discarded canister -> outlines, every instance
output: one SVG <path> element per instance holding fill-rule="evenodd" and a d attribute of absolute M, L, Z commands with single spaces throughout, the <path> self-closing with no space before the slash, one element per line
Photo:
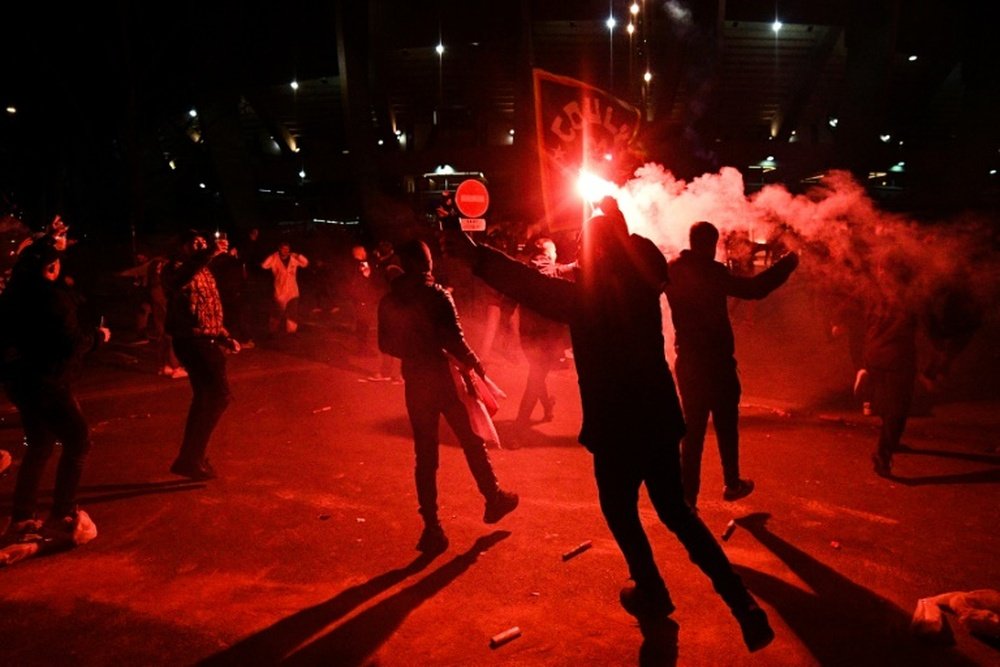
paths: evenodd
<path fill-rule="evenodd" d="M 731 519 L 727 524 L 721 536 L 722 541 L 727 541 L 734 534 L 736 527 L 735 519 Z"/>
<path fill-rule="evenodd" d="M 566 561 L 576 556 L 592 547 L 592 541 L 586 540 L 572 549 L 562 554 L 562 560 Z"/>
<path fill-rule="evenodd" d="M 490 648 L 497 648 L 521 636 L 521 631 L 519 627 L 515 626 L 506 630 L 491 637 L 490 642 Z"/>

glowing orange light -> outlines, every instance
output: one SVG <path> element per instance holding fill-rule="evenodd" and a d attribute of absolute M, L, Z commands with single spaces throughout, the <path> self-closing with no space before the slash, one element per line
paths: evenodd
<path fill-rule="evenodd" d="M 597 202 L 605 196 L 614 194 L 617 190 L 617 186 L 613 183 L 602 178 L 591 172 L 585 170 L 581 170 L 577 182 L 577 188 L 578 192 L 583 199 L 589 202 Z"/>

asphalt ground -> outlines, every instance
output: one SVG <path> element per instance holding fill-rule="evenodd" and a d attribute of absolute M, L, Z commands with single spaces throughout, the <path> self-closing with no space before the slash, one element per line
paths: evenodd
<path fill-rule="evenodd" d="M 221 479 L 195 484 L 166 472 L 179 446 L 190 390 L 186 381 L 157 377 L 150 346 L 111 345 L 91 357 L 78 393 L 93 430 L 94 447 L 84 476 L 81 501 L 100 529 L 98 539 L 71 552 L 24 561 L 0 571 L 0 665 L 493 665 L 986 665 L 1000 662 L 998 650 L 953 623 L 954 645 L 930 643 L 912 636 L 907 628 L 918 599 L 948 592 L 1000 587 L 998 520 L 1000 469 L 996 385 L 957 386 L 924 416 L 913 417 L 891 481 L 874 476 L 869 461 L 877 426 L 846 401 L 827 398 L 849 365 L 840 344 L 817 335 L 788 337 L 779 302 L 737 322 L 744 389 L 741 445 L 743 473 L 757 482 L 757 491 L 738 503 L 724 503 L 714 435 L 706 443 L 700 513 L 716 535 L 734 518 L 739 526 L 723 547 L 771 617 L 778 638 L 760 653 L 746 653 L 735 621 L 642 496 L 641 514 L 677 609 L 669 621 L 642 627 L 620 608 L 617 593 L 627 580 L 625 564 L 599 512 L 589 453 L 576 443 L 580 406 L 572 364 L 550 376 L 557 416 L 514 444 L 510 427 L 526 371 L 513 345 L 491 356 L 490 372 L 511 394 L 496 418 L 507 447 L 490 452 L 501 483 L 521 495 L 521 507 L 494 527 L 482 524 L 482 500 L 450 432 L 442 427 L 440 511 L 451 546 L 435 559 L 422 559 L 414 549 L 421 527 L 414 494 L 412 443 L 400 385 L 360 381 L 377 367 L 377 358 L 352 356 L 346 322 L 316 319 L 291 338 L 272 341 L 229 360 L 234 398 L 208 450 Z M 954 372 L 967 378 L 994 377 L 988 336 Z M 15 411 L 0 402 L 0 447 L 20 456 L 21 435 Z M 16 465 L 0 482 L 0 515 L 7 516 Z M 514 626 L 521 636 L 495 649 L 489 638 Z M 566 561 L 561 555 L 588 540 L 592 547 Z M 54 465 L 42 485 L 50 493 Z"/>

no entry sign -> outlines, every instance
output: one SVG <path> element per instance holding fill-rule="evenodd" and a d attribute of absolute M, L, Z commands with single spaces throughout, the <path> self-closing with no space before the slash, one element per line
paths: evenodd
<path fill-rule="evenodd" d="M 478 180 L 469 179 L 462 182 L 457 188 L 455 194 L 455 203 L 460 213 L 469 218 L 481 218 L 486 212 L 489 205 L 489 195 L 486 186 Z"/>

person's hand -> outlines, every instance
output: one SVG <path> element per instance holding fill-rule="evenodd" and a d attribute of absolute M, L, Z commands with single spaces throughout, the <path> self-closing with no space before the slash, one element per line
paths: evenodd
<path fill-rule="evenodd" d="M 229 242 L 227 238 L 217 238 L 214 243 L 215 247 L 215 255 L 222 254 L 228 252 L 229 246 Z"/>
<path fill-rule="evenodd" d="M 795 270 L 799 264 L 799 256 L 796 252 L 792 251 L 782 256 L 777 262 L 783 263 L 789 265 L 791 270 Z"/>
<path fill-rule="evenodd" d="M 234 354 L 240 352 L 241 346 L 239 342 L 235 338 L 229 337 L 231 338 L 226 339 L 225 343 L 228 349 Z"/>
<path fill-rule="evenodd" d="M 100 326 L 97 330 L 102 338 L 102 343 L 108 343 L 111 338 L 111 331 L 108 327 Z"/>
<path fill-rule="evenodd" d="M 441 250 L 446 256 L 470 263 L 474 258 L 477 245 L 468 234 L 459 230 L 449 230 L 444 232 L 440 238 Z"/>

